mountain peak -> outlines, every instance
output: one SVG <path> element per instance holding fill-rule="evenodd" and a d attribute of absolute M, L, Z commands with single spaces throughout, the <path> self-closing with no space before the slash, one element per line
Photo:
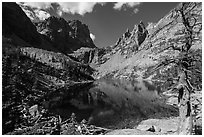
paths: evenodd
<path fill-rule="evenodd" d="M 66 21 L 65 19 L 52 16 L 43 21 L 36 23 L 35 24 L 37 28 L 38 32 L 48 37 L 49 39 L 57 48 L 66 53 L 70 53 L 82 47 L 96 48 L 91 38 L 90 37 L 90 32 L 88 26 L 82 23 L 81 21 L 77 20 L 70 20 Z"/>
<path fill-rule="evenodd" d="M 139 47 L 143 42 L 147 36 L 148 32 L 143 22 L 141 20 L 140 23 L 135 25 L 132 31 L 130 32 L 128 28 L 124 34 L 123 34 L 121 38 L 120 37 L 116 43 L 116 47 L 121 46 L 121 48 L 129 49 L 130 47 L 131 51 L 133 51 L 137 50 Z"/>

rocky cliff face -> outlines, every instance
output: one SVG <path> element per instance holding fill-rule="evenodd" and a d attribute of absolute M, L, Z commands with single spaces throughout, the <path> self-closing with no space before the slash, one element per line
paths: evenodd
<path fill-rule="evenodd" d="M 118 52 L 122 55 L 126 55 L 126 56 L 131 54 L 132 53 L 137 51 L 140 46 L 144 41 L 147 38 L 148 32 L 143 22 L 141 20 L 140 23 L 137 25 L 135 25 L 131 33 L 128 28 L 127 31 L 123 34 L 121 38 L 119 38 L 115 45 L 111 48 L 113 48 L 113 53 L 111 54 L 116 54 L 114 53 Z"/>
<path fill-rule="evenodd" d="M 81 61 L 85 63 L 88 63 L 94 67 L 100 66 L 100 64 L 103 64 L 110 59 L 110 57 L 114 55 L 115 54 L 120 54 L 120 55 L 125 57 L 126 58 L 136 52 L 140 46 L 147 37 L 148 33 L 147 29 L 146 29 L 144 24 L 142 21 L 137 25 L 135 25 L 134 29 L 130 32 L 128 28 L 125 33 L 117 40 L 116 44 L 105 48 L 97 48 L 93 49 L 87 48 L 82 48 L 78 50 L 77 50 L 73 53 L 69 55 L 71 55 L 77 58 Z"/>
<path fill-rule="evenodd" d="M 70 53 L 82 47 L 86 47 L 95 48 L 95 46 L 91 38 L 90 37 L 90 33 L 87 25 L 83 24 L 79 21 L 78 20 L 68 21 L 68 22 L 61 18 L 53 17 L 53 16 L 41 22 L 35 23 L 36 26 L 39 33 L 45 35 L 53 44 L 55 48 L 64 53 Z"/>

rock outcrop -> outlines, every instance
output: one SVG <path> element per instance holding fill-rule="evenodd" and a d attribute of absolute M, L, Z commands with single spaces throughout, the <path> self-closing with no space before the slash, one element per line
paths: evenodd
<path fill-rule="evenodd" d="M 132 34 L 133 38 L 134 37 L 136 32 L 136 37 L 138 45 L 140 46 L 147 36 L 148 32 L 145 27 L 144 23 L 141 21 L 135 30 L 134 28 Z"/>
<path fill-rule="evenodd" d="M 119 38 L 115 45 L 111 47 L 113 51 L 113 54 L 119 51 L 122 55 L 129 55 L 137 51 L 140 46 L 146 38 L 148 34 L 148 32 L 143 22 L 141 20 L 139 24 L 134 26 L 133 30 L 130 32 L 128 28 L 124 34 L 123 34 L 121 38 Z"/>

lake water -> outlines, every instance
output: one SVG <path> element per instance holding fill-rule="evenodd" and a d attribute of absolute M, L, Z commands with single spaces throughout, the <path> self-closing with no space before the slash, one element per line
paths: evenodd
<path fill-rule="evenodd" d="M 61 115 L 63 119 L 69 118 L 72 112 L 75 113 L 78 121 L 85 119 L 91 124 L 104 127 L 111 128 L 131 128 L 143 119 L 145 119 L 157 115 L 163 116 L 166 115 L 174 115 L 176 110 L 169 106 L 164 103 L 164 99 L 161 97 L 159 88 L 152 85 L 151 81 L 141 80 L 128 81 L 124 80 L 101 79 L 96 81 L 91 85 L 89 87 L 83 88 L 77 91 L 76 90 L 77 94 L 71 98 L 69 97 L 63 97 L 62 105 L 58 106 L 59 107 L 53 109 L 52 111 L 57 114 Z"/>

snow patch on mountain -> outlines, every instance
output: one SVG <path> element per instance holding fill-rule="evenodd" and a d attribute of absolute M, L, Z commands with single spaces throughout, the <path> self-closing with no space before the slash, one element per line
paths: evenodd
<path fill-rule="evenodd" d="M 22 9 L 31 20 L 33 22 L 38 22 L 46 19 L 50 17 L 51 16 L 50 13 L 49 13 L 46 11 L 42 9 L 34 8 L 29 6 L 25 3 L 19 2 L 21 3 L 17 3 Z"/>

